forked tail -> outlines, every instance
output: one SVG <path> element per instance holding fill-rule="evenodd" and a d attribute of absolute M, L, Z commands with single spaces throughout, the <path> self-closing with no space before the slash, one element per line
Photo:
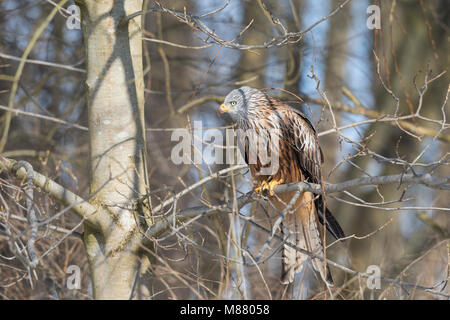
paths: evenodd
<path fill-rule="evenodd" d="M 292 208 L 296 211 L 286 214 L 281 226 L 283 237 L 286 241 L 282 249 L 282 274 L 281 283 L 286 284 L 293 282 L 295 274 L 300 272 L 309 256 L 288 245 L 288 243 L 305 250 L 323 256 L 323 248 L 321 238 L 321 231 L 314 201 L 314 195 L 306 191 L 297 201 Z M 326 276 L 324 276 L 324 265 L 322 260 L 318 258 L 312 258 L 312 263 L 313 269 L 319 273 L 324 281 L 325 280 L 330 284 L 334 284 L 328 267 Z M 274 205 L 280 212 L 286 207 L 283 203 L 288 203 L 293 195 L 288 193 L 279 198 L 283 201 L 274 200 Z"/>

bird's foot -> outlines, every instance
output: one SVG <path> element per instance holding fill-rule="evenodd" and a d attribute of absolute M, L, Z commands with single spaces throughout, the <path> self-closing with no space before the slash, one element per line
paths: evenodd
<path fill-rule="evenodd" d="M 283 184 L 283 179 L 279 179 L 277 180 L 272 180 L 269 182 L 263 181 L 260 186 L 255 189 L 255 192 L 260 193 L 264 196 L 275 196 L 274 189 L 277 185 Z"/>
<path fill-rule="evenodd" d="M 253 190 L 257 193 L 258 193 L 262 194 L 263 190 L 267 189 L 267 185 L 268 185 L 266 181 L 265 180 L 260 184 L 261 185 L 254 189 L 256 190 Z"/>

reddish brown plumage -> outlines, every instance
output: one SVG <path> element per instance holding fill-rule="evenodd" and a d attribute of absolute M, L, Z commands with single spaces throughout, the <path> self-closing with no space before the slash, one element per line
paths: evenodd
<path fill-rule="evenodd" d="M 238 100 L 243 104 L 236 110 L 232 109 L 234 118 L 241 130 L 252 130 L 258 135 L 265 130 L 277 129 L 279 142 L 276 146 L 269 143 L 269 151 L 278 154 L 279 170 L 270 175 L 263 175 L 259 174 L 264 167 L 258 157 L 256 163 L 249 162 L 249 141 L 240 139 L 241 152 L 243 152 L 250 169 L 256 188 L 260 187 L 266 183 L 281 184 L 302 181 L 308 181 L 314 183 L 321 183 L 321 166 L 323 159 L 317 135 L 311 123 L 304 114 L 258 90 L 247 87 L 243 87 L 230 93 L 224 102 Z M 321 230 L 319 222 L 323 222 L 323 206 L 322 198 L 306 191 L 297 200 L 286 215 L 282 224 L 282 232 L 288 242 L 298 247 L 317 254 L 323 254 L 323 249 L 321 241 Z M 308 256 L 285 244 L 283 250 L 282 282 L 287 284 L 293 281 L 295 273 L 299 272 Z M 283 194 L 270 196 L 269 199 L 278 213 L 282 213 L 296 192 L 291 192 Z M 339 225 L 328 210 L 326 210 L 327 229 L 338 239 L 344 236 L 343 232 Z M 312 260 L 314 269 L 321 274 L 323 279 L 332 282 L 329 270 L 325 276 L 323 261 L 316 258 Z M 266 139 L 272 139 L 274 135 L 267 135 Z"/>

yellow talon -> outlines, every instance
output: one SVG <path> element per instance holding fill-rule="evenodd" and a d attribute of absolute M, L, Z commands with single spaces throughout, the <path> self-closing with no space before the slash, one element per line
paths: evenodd
<path fill-rule="evenodd" d="M 265 191 L 266 189 L 267 191 L 267 187 L 268 185 L 266 181 L 263 181 L 259 187 L 255 188 L 255 190 L 253 190 L 257 193 L 260 193 Z"/>
<path fill-rule="evenodd" d="M 283 179 L 279 179 L 277 180 L 273 180 L 271 181 L 263 187 L 263 193 L 271 195 L 269 196 L 273 196 L 275 195 L 274 190 L 275 186 L 279 185 L 283 183 Z"/>
<path fill-rule="evenodd" d="M 283 179 L 280 179 L 276 180 L 271 180 L 270 182 L 264 181 L 262 181 L 260 185 L 256 188 L 253 190 L 257 193 L 259 193 L 265 196 L 273 196 L 275 195 L 274 190 L 275 186 L 282 184 L 284 183 Z"/>

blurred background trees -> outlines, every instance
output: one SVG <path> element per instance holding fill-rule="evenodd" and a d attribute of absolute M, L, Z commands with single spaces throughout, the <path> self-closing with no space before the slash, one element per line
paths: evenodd
<path fill-rule="evenodd" d="M 450 134 L 448 130 L 449 46 L 450 10 L 445 0 L 352 1 L 299 38 L 267 49 L 257 47 L 283 36 L 283 26 L 290 32 L 305 30 L 345 2 L 341 0 L 225 1 L 145 1 L 143 12 L 146 132 L 152 205 L 156 206 L 192 184 L 230 165 L 202 164 L 175 165 L 169 158 L 175 142 L 171 141 L 171 128 L 192 128 L 194 121 L 201 121 L 204 128 L 223 128 L 224 124 L 216 115 L 217 103 L 231 90 L 244 84 L 266 89 L 307 113 L 317 127 L 325 157 L 324 169 L 326 182 L 339 183 L 355 178 L 407 173 L 430 173 L 439 177 L 450 177 L 448 165 Z M 15 96 L 11 99 L 12 85 L 22 56 L 36 31 L 42 26 L 54 7 L 54 1 L 4 0 L 0 2 L 0 130 L 5 145 L 0 144 L 0 156 L 30 162 L 34 169 L 84 198 L 89 195 L 87 109 L 85 76 L 86 60 L 81 30 L 69 29 L 66 23 L 70 12 L 59 10 L 33 45 L 18 82 Z M 365 186 L 330 195 L 327 203 L 347 234 L 357 236 L 329 247 L 326 257 L 344 266 L 364 273 L 369 265 L 379 265 L 383 277 L 420 285 L 450 294 L 444 283 L 449 277 L 449 192 L 418 184 L 408 185 L 396 183 L 382 186 Z M 144 284 L 149 285 L 153 299 L 280 298 L 285 294 L 279 282 L 280 266 L 279 252 L 255 268 L 247 251 L 257 256 L 268 235 L 231 212 L 196 219 L 180 231 L 189 240 L 169 230 L 156 243 L 156 260 L 142 278 Z M 79 219 L 68 211 L 55 217 L 64 207 L 39 190 L 34 191 L 39 221 L 55 218 L 41 226 L 36 248 L 43 257 L 31 275 L 11 250 L 11 238 L 22 246 L 29 234 L 25 210 L 24 182 L 3 172 L 0 176 L 0 296 L 5 299 L 61 298 L 88 299 L 93 297 L 81 235 L 84 231 Z M 332 289 L 337 299 L 387 298 L 402 299 L 439 299 L 443 296 L 384 282 L 379 290 L 368 290 L 365 279 L 331 267 L 337 286 Z M 227 201 L 252 189 L 247 170 L 239 170 L 203 184 L 178 200 L 175 210 Z M 264 206 L 255 202 L 242 208 L 241 214 L 270 229 L 273 218 L 266 217 Z M 302 298 L 330 298 L 329 292 L 320 287 L 312 291 L 313 281 L 304 280 L 297 289 Z M 174 11 L 192 13 L 225 43 L 206 35 L 202 28 L 174 16 Z M 67 269 L 71 264 L 81 267 L 82 281 L 80 290 L 67 289 Z M 367 7 L 378 4 L 381 15 L 381 29 L 367 29 Z M 10 128 L 5 130 L 9 114 L 4 108 L 13 108 L 33 115 L 11 113 Z M 325 95 L 321 95 L 312 76 L 311 66 Z M 277 246 L 274 241 L 263 257 L 268 257 Z M 252 46 L 256 48 L 233 48 L 227 43 Z M 173 213 L 172 205 L 155 215 Z M 294 95 L 301 97 L 307 103 L 300 103 Z M 307 272 L 305 279 L 314 279 Z"/>

